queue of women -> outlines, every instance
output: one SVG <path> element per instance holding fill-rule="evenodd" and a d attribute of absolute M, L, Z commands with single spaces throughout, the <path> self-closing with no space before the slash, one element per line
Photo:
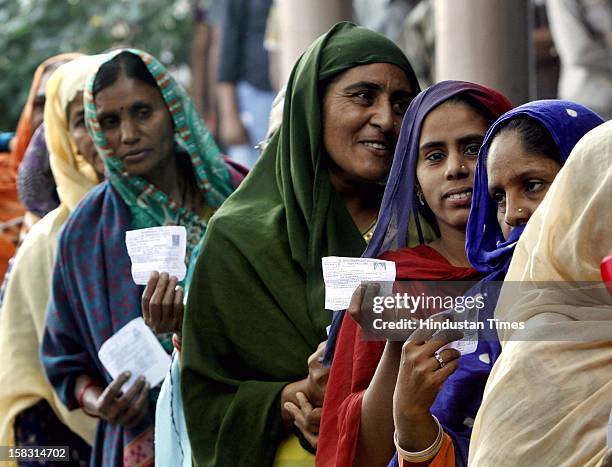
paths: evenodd
<path fill-rule="evenodd" d="M 534 101 L 515 108 L 500 92 L 474 83 L 446 80 L 421 91 L 407 58 L 389 39 L 364 28 L 341 22 L 317 40 L 298 61 L 276 106 L 262 157 L 250 173 L 223 156 L 186 93 L 158 60 L 141 50 L 125 49 L 99 55 L 72 57 L 52 72 L 45 86 L 44 137 L 60 205 L 31 227 L 7 274 L 0 318 L 0 446 L 69 446 L 73 465 L 178 466 L 427 466 L 594 466 L 612 463 L 606 436 L 612 404 L 612 297 L 602 282 L 600 264 L 611 251 L 612 126 L 584 106 L 561 100 Z M 472 295 L 493 281 L 586 282 L 596 284 L 575 303 L 566 303 L 562 295 L 535 290 L 519 297 L 507 287 L 481 311 L 481 317 L 527 322 L 526 329 L 479 337 L 476 351 L 464 354 L 446 345 L 462 338 L 461 332 L 418 329 L 405 340 L 367 340 L 362 325 L 365 301 L 372 291 L 365 283 L 356 290 L 346 313 L 325 311 L 321 259 L 326 256 L 378 258 L 395 262 L 398 281 L 473 281 Z M 101 346 L 131 320 L 142 316 L 173 361 L 162 385 L 154 387 L 141 375 L 127 388 L 128 372 L 113 378 L 97 356 Z M 164 271 L 153 272 L 145 288 L 134 283 L 125 241 L 126 231 L 168 225 L 185 226 L 187 275 L 182 281 Z"/>

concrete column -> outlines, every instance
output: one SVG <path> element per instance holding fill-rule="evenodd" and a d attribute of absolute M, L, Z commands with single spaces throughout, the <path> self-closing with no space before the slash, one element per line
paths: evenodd
<path fill-rule="evenodd" d="M 280 54 L 281 80 L 283 84 L 286 82 L 295 63 L 301 55 L 316 38 L 324 33 L 339 21 L 352 19 L 352 0 L 278 0 L 277 5 L 280 30 Z"/>
<path fill-rule="evenodd" d="M 502 92 L 516 105 L 523 103 L 535 96 L 535 66 L 531 42 L 532 24 L 529 0 L 435 0 L 436 56 L 436 81 L 451 79 L 465 80 L 492 87 Z"/>

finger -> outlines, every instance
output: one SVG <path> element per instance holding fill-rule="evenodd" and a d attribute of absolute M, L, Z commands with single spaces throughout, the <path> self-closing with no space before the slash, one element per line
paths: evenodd
<path fill-rule="evenodd" d="M 152 324 L 152 328 L 155 332 L 159 327 L 161 323 L 162 313 L 161 307 L 163 298 L 165 293 L 169 278 L 167 272 L 162 272 L 159 277 L 159 279 L 150 301 L 149 309 L 150 311 L 150 319 Z"/>
<path fill-rule="evenodd" d="M 294 403 L 290 402 L 286 402 L 283 407 L 286 411 L 290 413 L 294 420 L 299 416 L 301 416 L 301 410 Z"/>
<path fill-rule="evenodd" d="M 424 321 L 420 321 L 420 323 L 415 331 L 411 335 L 409 339 L 413 343 L 422 345 L 426 342 L 430 340 L 431 338 L 438 330 L 435 326 L 431 325 L 427 326 L 424 325 Z M 453 318 L 450 312 L 443 312 L 432 316 L 428 319 L 434 322 L 438 322 L 453 321 Z"/>
<path fill-rule="evenodd" d="M 459 340 L 463 338 L 463 334 L 460 330 L 450 329 L 446 329 L 438 332 L 424 345 L 424 349 L 428 354 L 432 355 L 440 349 L 445 346 L 452 342 Z"/>
<path fill-rule="evenodd" d="M 315 449 L 317 449 L 318 439 L 318 434 L 315 434 L 307 432 L 302 431 L 304 437 L 311 446 Z"/>
<path fill-rule="evenodd" d="M 353 293 L 347 310 L 352 319 L 359 324 L 361 316 L 360 315 L 361 306 L 363 299 L 363 295 L 365 291 L 365 284 L 360 284 Z"/>
<path fill-rule="evenodd" d="M 115 400 L 114 407 L 117 414 L 116 423 L 123 425 L 126 418 L 129 417 L 133 409 L 133 401 L 142 390 L 143 386 L 146 386 L 146 381 L 143 377 L 139 377 L 134 384 L 130 387 L 128 391 L 119 398 Z"/>
<path fill-rule="evenodd" d="M 318 435 L 310 431 L 307 427 L 308 425 L 305 419 L 303 412 L 294 404 L 290 402 L 284 403 L 284 408 L 291 414 L 294 420 L 294 424 L 300 431 L 303 435 L 306 440 L 315 448 L 318 439 Z"/>
<path fill-rule="evenodd" d="M 313 406 L 312 405 L 304 393 L 300 392 L 297 392 L 296 395 L 299 405 L 300 408 L 306 415 L 313 410 Z"/>
<path fill-rule="evenodd" d="M 146 384 L 146 380 L 143 376 L 139 376 L 136 380 L 123 396 L 120 397 L 119 400 L 126 405 L 131 404 L 133 399 L 135 399 L 139 393 L 143 390 L 143 388 Z"/>
<path fill-rule="evenodd" d="M 458 367 L 459 363 L 459 359 L 455 359 L 445 365 L 444 367 L 437 370 L 432 374 L 433 381 L 437 386 L 441 386 L 451 374 L 453 374 Z"/>
<path fill-rule="evenodd" d="M 131 374 L 130 372 L 124 372 L 108 385 L 100 397 L 100 410 L 104 413 L 108 413 L 110 408 L 114 401 L 121 392 L 121 388 L 126 381 L 130 378 Z"/>
<path fill-rule="evenodd" d="M 450 349 L 444 349 L 438 352 L 438 353 L 444 362 L 448 363 L 452 361 L 461 357 L 461 352 L 456 349 L 448 348 Z"/>
<path fill-rule="evenodd" d="M 319 432 L 321 417 L 321 408 L 316 408 L 306 415 L 305 418 L 307 428 L 313 433 L 317 433 Z"/>
<path fill-rule="evenodd" d="M 144 320 L 147 325 L 149 325 L 150 321 L 149 304 L 156 286 L 159 278 L 159 274 L 157 271 L 153 271 L 146 286 L 141 299 L 141 306 Z"/>
<path fill-rule="evenodd" d="M 167 330 L 173 325 L 175 316 L 174 315 L 174 300 L 176 291 L 175 290 L 178 280 L 175 276 L 169 277 L 169 279 L 164 295 L 162 299 L 162 306 L 161 321 L 160 325 L 163 330 Z"/>
<path fill-rule="evenodd" d="M 182 328 L 183 317 L 184 309 L 183 299 L 184 295 L 183 288 L 177 285 L 175 289 L 174 304 L 174 323 L 173 330 L 176 332 L 180 332 Z"/>
<path fill-rule="evenodd" d="M 377 283 L 362 283 L 364 290 L 362 295 L 363 299 L 360 305 L 360 313 L 361 319 L 372 316 L 374 307 L 374 298 L 379 296 L 381 286 Z"/>
<path fill-rule="evenodd" d="M 148 411 L 148 400 L 150 388 L 149 384 L 145 383 L 140 392 L 132 402 L 129 407 L 124 416 L 121 424 L 129 428 L 136 426 L 146 415 Z"/>
<path fill-rule="evenodd" d="M 432 372 L 437 371 L 446 366 L 453 361 L 457 360 L 461 354 L 457 350 L 453 349 L 445 349 L 440 352 L 437 352 L 429 358 L 427 360 L 425 363 L 427 370 Z"/>

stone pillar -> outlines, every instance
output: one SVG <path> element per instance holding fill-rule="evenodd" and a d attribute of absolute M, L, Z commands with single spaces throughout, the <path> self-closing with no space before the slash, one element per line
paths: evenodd
<path fill-rule="evenodd" d="M 280 52 L 281 82 L 285 84 L 295 63 L 301 55 L 316 38 L 329 30 L 337 21 L 352 20 L 352 0 L 278 0 L 277 2 L 280 36 Z"/>
<path fill-rule="evenodd" d="M 435 0 L 436 52 L 436 81 L 451 79 L 465 80 L 492 87 L 502 92 L 517 106 L 535 96 L 535 66 L 532 48 L 532 22 L 529 0 Z"/>

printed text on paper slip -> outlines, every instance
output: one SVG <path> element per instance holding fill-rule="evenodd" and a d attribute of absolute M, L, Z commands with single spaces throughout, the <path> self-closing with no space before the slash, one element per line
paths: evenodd
<path fill-rule="evenodd" d="M 103 343 L 98 353 L 99 359 L 114 380 L 123 372 L 130 371 L 132 376 L 124 386 L 124 391 L 130 388 L 138 377 L 143 375 L 152 388 L 157 386 L 165 377 L 171 362 L 171 358 L 163 348 L 153 333 L 145 324 L 143 318 L 139 317 L 131 321 Z"/>
<path fill-rule="evenodd" d="M 331 256 L 322 258 L 322 266 L 325 285 L 325 309 L 336 311 L 348 308 L 353 293 L 360 284 L 367 281 L 376 282 L 381 281 L 381 294 L 391 293 L 393 281 L 395 281 L 396 273 L 395 262 L 368 258 L 356 258 Z"/>
<path fill-rule="evenodd" d="M 146 285 L 153 271 L 166 272 L 171 276 L 176 276 L 179 281 L 185 278 L 186 270 L 185 262 L 186 246 L 186 229 L 182 226 L 164 226 L 128 231 L 126 233 L 126 245 L 132 264 L 132 276 L 135 283 L 139 285 Z"/>

